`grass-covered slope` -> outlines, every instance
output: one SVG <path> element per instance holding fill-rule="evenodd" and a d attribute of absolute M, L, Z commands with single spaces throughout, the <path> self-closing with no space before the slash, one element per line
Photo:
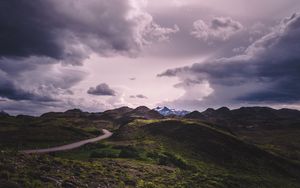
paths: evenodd
<path fill-rule="evenodd" d="M 91 159 L 88 161 L 70 160 L 46 155 L 26 155 L 4 152 L 0 153 L 0 188 L 52 188 L 56 187 L 75 188 L 107 188 L 144 187 L 159 187 L 159 185 L 166 185 L 162 187 L 170 187 L 167 185 L 174 185 L 178 179 L 180 174 L 176 168 L 146 163 L 140 161 L 120 158 L 116 159 L 105 158 L 99 159 Z"/>
<path fill-rule="evenodd" d="M 114 188 L 125 187 L 154 188 L 181 187 L 228 188 L 243 187 L 247 188 L 268 187 L 285 187 L 289 188 L 300 187 L 300 168 L 298 164 L 272 154 L 266 151 L 264 147 L 258 147 L 247 142 L 223 128 L 198 120 L 176 119 L 163 119 L 145 108 L 132 109 L 126 108 L 121 108 L 113 111 L 91 114 L 74 110 L 63 113 L 49 113 L 37 118 L 22 116 L 16 117 L 6 116 L 0 119 L 0 137 L 2 149 L 0 155 L 0 188 L 15 187 L 107 187 Z M 59 144 L 96 135 L 101 128 L 106 128 L 114 132 L 114 136 L 102 142 L 90 144 L 74 150 L 44 155 L 25 155 L 12 151 L 22 143 L 22 148 L 31 147 L 40 147 Z M 119 120 L 124 118 L 129 122 Z M 158 119 L 151 119 L 152 115 Z"/>
<path fill-rule="evenodd" d="M 101 128 L 106 128 L 111 130 L 114 129 L 111 122 L 107 121 L 95 120 L 90 120 L 86 118 L 73 116 L 57 116 L 57 114 L 49 114 L 46 116 L 39 117 L 21 116 L 10 116 L 0 117 L 0 148 L 5 148 L 13 150 L 18 150 L 36 148 L 40 148 L 60 145 L 98 136 L 101 132 Z"/>
<path fill-rule="evenodd" d="M 208 122 L 215 127 L 217 127 L 227 131 L 237 136 L 245 141 L 256 145 L 277 155 L 296 161 L 300 162 L 300 110 L 282 109 L 278 110 L 266 107 L 244 107 L 237 109 L 231 110 L 225 107 L 214 110 L 210 108 L 201 113 L 196 111 L 186 115 L 185 118 Z"/>
<path fill-rule="evenodd" d="M 293 160 L 299 163 L 300 163 L 300 126 L 299 128 L 295 127 L 295 128 L 272 129 L 265 129 L 247 130 L 247 129 L 236 131 L 236 134 L 240 136 L 239 137 L 247 142 L 254 144 L 266 150 L 275 154 L 291 160 Z"/>
<path fill-rule="evenodd" d="M 141 121 L 134 122 L 121 128 L 115 136 L 115 141 L 122 142 L 130 142 L 136 144 L 136 147 L 140 147 L 157 156 L 169 153 L 179 156 L 183 159 L 187 168 L 183 164 L 184 169 L 190 171 L 191 175 L 199 176 L 200 179 L 208 175 L 215 178 L 219 177 L 216 187 L 290 187 L 296 187 L 300 185 L 298 180 L 300 177 L 300 166 L 271 154 L 252 145 L 247 144 L 235 137 L 227 133 L 210 127 L 203 124 L 186 121 L 164 120 L 166 121 L 151 122 L 146 123 Z M 198 186 L 204 185 L 208 182 L 198 182 L 195 180 L 194 184 Z"/>

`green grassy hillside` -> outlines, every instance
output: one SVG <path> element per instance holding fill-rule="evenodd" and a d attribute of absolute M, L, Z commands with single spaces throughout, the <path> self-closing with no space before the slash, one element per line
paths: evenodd
<path fill-rule="evenodd" d="M 90 120 L 86 118 L 70 116 L 72 117 L 58 116 L 51 115 L 53 116 L 32 117 L 28 116 L 18 116 L 16 117 L 12 116 L 0 117 L 0 148 L 4 148 L 16 150 L 19 150 L 31 148 L 40 148 L 60 145 L 72 142 L 94 137 L 101 134 L 101 129 L 104 128 L 111 130 L 115 129 L 111 122 L 102 120 Z"/>
<path fill-rule="evenodd" d="M 247 142 L 258 146 L 270 152 L 295 161 L 300 162 L 300 140 L 299 136 L 300 132 L 300 110 L 282 109 L 278 110 L 266 107 L 244 107 L 233 110 L 224 107 L 216 110 L 212 109 L 208 109 L 201 113 L 196 111 L 186 115 L 184 118 L 196 120 L 202 122 L 209 122 L 210 125 L 226 131 L 237 136 Z"/>
<path fill-rule="evenodd" d="M 119 143 L 129 142 L 137 147 L 141 147 L 147 151 L 159 156 L 165 152 L 178 156 L 184 160 L 187 166 L 190 166 L 191 174 L 206 174 L 208 170 L 213 178 L 220 176 L 219 171 L 222 174 L 219 181 L 220 187 L 224 186 L 239 187 L 255 187 L 259 186 L 266 187 L 273 186 L 273 187 L 286 185 L 296 183 L 290 187 L 298 186 L 296 179 L 299 179 L 300 170 L 300 166 L 289 161 L 273 155 L 253 145 L 247 144 L 230 134 L 203 124 L 186 121 L 170 120 L 157 122 L 146 124 L 139 122 L 131 123 L 131 125 L 122 127 L 117 133 L 113 139 Z M 247 186 L 243 185 L 246 181 Z M 199 186 L 203 185 L 200 182 Z"/>
<path fill-rule="evenodd" d="M 122 108 L 97 114 L 83 113 L 77 110 L 69 111 L 62 113 L 49 113 L 36 118 L 24 116 L 15 117 L 7 116 L 0 118 L 1 149 L 0 158 L 0 188 L 19 187 L 110 187 L 167 188 L 171 187 L 186 188 L 194 187 L 215 188 L 229 188 L 242 187 L 249 188 L 266 187 L 279 188 L 283 187 L 292 188 L 300 187 L 300 168 L 299 164 L 274 154 L 261 145 L 257 146 L 241 136 L 233 134 L 226 129 L 204 121 L 183 119 L 164 119 L 145 108 L 135 110 L 127 108 Z M 74 150 L 43 155 L 25 155 L 14 151 L 19 147 L 25 148 L 32 147 L 44 147 L 48 145 L 55 145 L 96 136 L 101 128 L 107 128 L 115 133 L 112 137 L 101 142 L 86 145 Z M 126 125 L 125 121 L 119 121 L 124 117 L 129 121 Z M 153 115 L 159 119 L 149 119 Z M 143 115 L 143 109 L 147 115 Z"/>

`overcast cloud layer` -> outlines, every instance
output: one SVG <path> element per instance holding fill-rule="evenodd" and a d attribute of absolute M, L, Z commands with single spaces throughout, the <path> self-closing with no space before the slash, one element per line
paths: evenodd
<path fill-rule="evenodd" d="M 161 26 L 154 22 L 152 16 L 141 9 L 145 6 L 137 1 L 125 0 L 89 0 L 85 1 L 75 0 L 39 0 L 35 1 L 19 0 L 6 0 L 0 2 L 0 79 L 0 97 L 16 101 L 22 101 L 26 100 L 35 103 L 40 101 L 47 102 L 59 101 L 63 103 L 67 100 L 62 97 L 57 95 L 69 95 L 74 93 L 69 89 L 81 81 L 85 77 L 86 73 L 73 67 L 65 68 L 54 64 L 75 65 L 83 65 L 84 60 L 94 53 L 104 57 L 115 56 L 137 56 L 144 46 L 151 44 L 151 42 L 169 40 L 169 35 L 180 31 L 176 25 L 169 28 Z M 104 88 L 99 86 L 94 91 L 91 87 L 88 94 L 94 94 L 115 95 L 111 92 L 101 92 L 97 91 Z M 1 104 L 4 109 L 7 108 L 5 104 Z"/>
<path fill-rule="evenodd" d="M 182 0 L 171 1 L 145 0 L 29 0 L 2 0 L 0 4 L 0 109 L 13 114 L 21 113 L 38 115 L 43 112 L 66 110 L 70 108 L 79 108 L 90 111 L 100 111 L 125 105 L 132 107 L 143 105 L 154 107 L 158 105 L 167 105 L 173 108 L 183 108 L 191 110 L 223 106 L 233 107 L 247 105 L 289 106 L 300 108 L 299 64 L 300 58 L 300 17 L 299 12 L 300 4 L 298 0 L 259 1 L 233 0 L 222 1 Z"/>
<path fill-rule="evenodd" d="M 172 77 L 176 76 L 182 81 L 175 87 L 181 87 L 186 90 L 185 96 L 181 100 L 189 100 L 193 98 L 189 96 L 190 91 L 190 87 L 184 87 L 189 84 L 192 88 L 207 82 L 212 91 L 206 95 L 202 95 L 200 99 L 195 99 L 195 103 L 210 105 L 217 105 L 220 103 L 243 103 L 253 103 L 265 105 L 271 103 L 296 103 L 300 101 L 300 73 L 300 14 L 294 14 L 282 20 L 280 24 L 274 28 L 271 32 L 251 44 L 245 51 L 245 53 L 228 58 L 220 58 L 208 60 L 203 62 L 180 68 L 170 69 L 158 75 L 160 77 L 167 76 Z"/>
<path fill-rule="evenodd" d="M 75 0 L 39 0 L 35 1 L 19 0 L 6 0 L 1 2 L 1 11 L 0 22 L 1 26 L 0 35 L 2 40 L 0 46 L 0 55 L 3 57 L 19 57 L 42 56 L 50 57 L 59 60 L 65 60 L 65 62 L 73 64 L 81 64 L 82 58 L 86 58 L 89 53 L 94 52 L 104 55 L 122 54 L 133 55 L 137 53 L 144 44 L 151 42 L 146 39 L 168 39 L 167 35 L 178 31 L 178 27 L 173 28 L 164 28 L 153 22 L 151 15 L 141 10 L 138 1 L 120 0 L 89 0 L 85 1 Z"/>

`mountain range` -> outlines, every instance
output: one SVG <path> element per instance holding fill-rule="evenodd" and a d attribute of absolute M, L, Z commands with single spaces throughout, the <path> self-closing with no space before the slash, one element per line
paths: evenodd
<path fill-rule="evenodd" d="M 191 112 L 185 110 L 181 110 L 171 109 L 167 107 L 156 107 L 154 110 L 160 113 L 161 115 L 166 116 L 173 116 L 171 115 L 177 116 L 181 116 L 181 117 L 186 115 Z"/>

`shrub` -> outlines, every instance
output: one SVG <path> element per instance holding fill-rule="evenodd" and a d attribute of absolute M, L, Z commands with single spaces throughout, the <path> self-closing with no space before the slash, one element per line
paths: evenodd
<path fill-rule="evenodd" d="M 4 179 L 8 180 L 10 177 L 10 173 L 9 172 L 4 170 L 5 171 L 1 171 L 0 174 L 0 179 Z"/>
<path fill-rule="evenodd" d="M 90 149 L 88 150 L 95 149 L 100 149 L 109 147 L 109 145 L 99 142 L 95 142 L 97 143 L 89 143 L 84 146 L 85 149 Z"/>
<path fill-rule="evenodd" d="M 94 151 L 90 154 L 90 158 L 117 158 L 119 156 L 119 152 L 118 150 L 110 149 L 103 149 L 98 151 Z"/>
<path fill-rule="evenodd" d="M 120 153 L 119 157 L 124 158 L 139 158 L 140 156 L 138 150 L 137 150 L 131 146 L 126 146 L 128 147 L 123 147 L 123 148 Z"/>
<path fill-rule="evenodd" d="M 159 154 L 153 155 L 155 154 L 150 154 L 150 156 L 155 156 L 153 157 L 158 158 L 158 163 L 159 165 L 163 165 L 167 166 L 172 165 L 178 167 L 178 168 L 187 169 L 190 167 L 187 163 L 181 156 L 166 152 L 162 153 L 164 154 Z"/>
<path fill-rule="evenodd" d="M 20 186 L 14 182 L 6 181 L 0 181 L 0 187 L 3 188 L 1 187 L 6 188 L 21 188 L 21 186 Z"/>
<path fill-rule="evenodd" d="M 139 180 L 137 184 L 137 188 L 155 188 L 159 187 L 157 186 L 153 183 L 151 182 L 146 182 L 143 180 Z"/>

